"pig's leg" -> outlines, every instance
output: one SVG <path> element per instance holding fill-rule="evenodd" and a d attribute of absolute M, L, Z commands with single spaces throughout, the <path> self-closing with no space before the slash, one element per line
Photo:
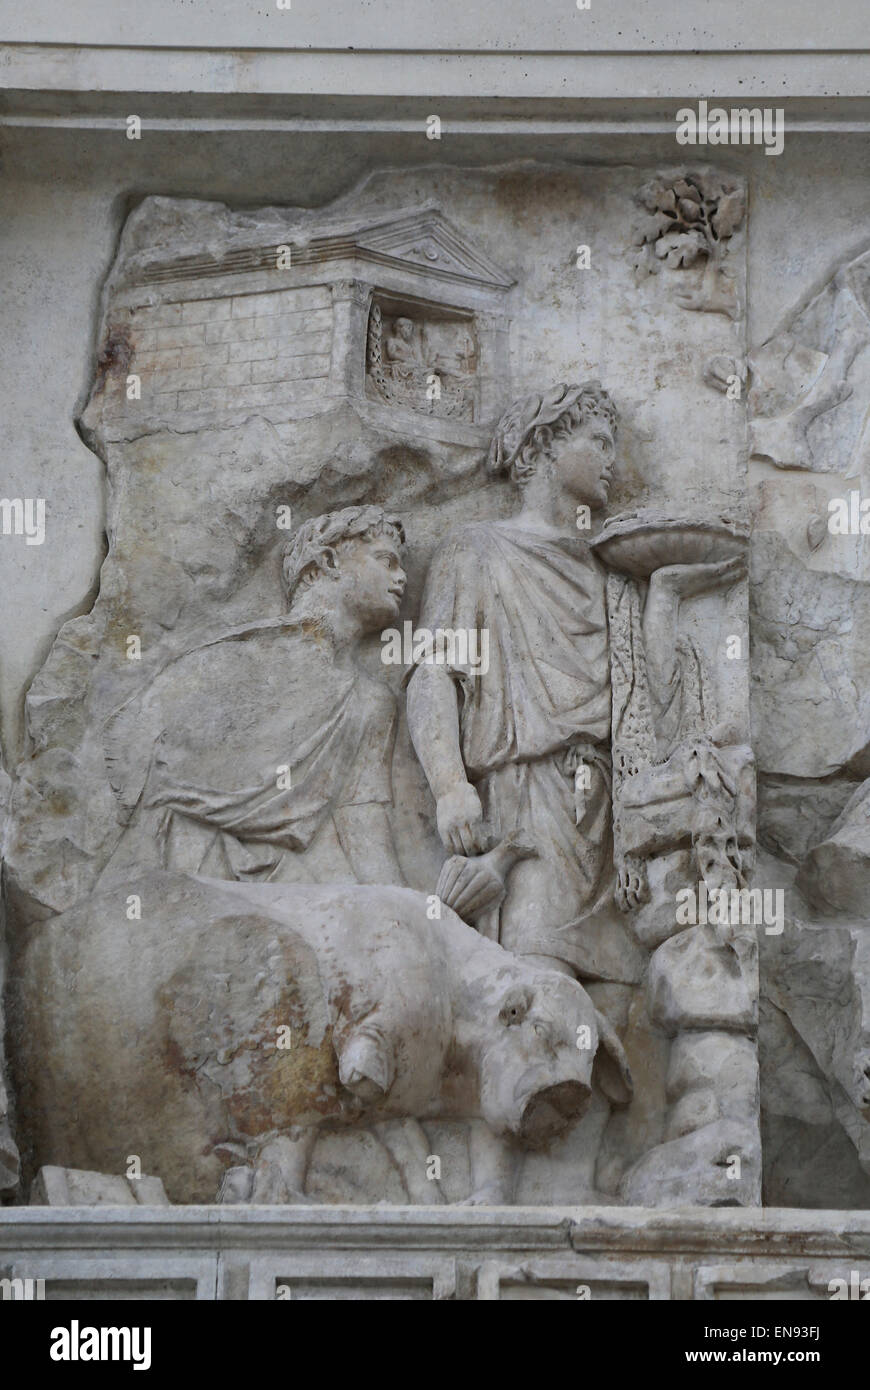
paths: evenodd
<path fill-rule="evenodd" d="M 297 1130 L 293 1137 L 283 1135 L 269 1141 L 262 1148 L 254 1166 L 254 1178 L 251 1199 L 253 1204 L 310 1204 L 313 1199 L 306 1197 L 304 1190 L 310 1158 L 316 1141 L 317 1131 L 315 1127 Z"/>
<path fill-rule="evenodd" d="M 311 1204 L 313 1200 L 305 1195 L 304 1189 L 309 1162 L 317 1135 L 316 1127 L 298 1129 L 293 1135 L 282 1135 L 268 1141 L 264 1144 L 253 1164 L 245 1168 L 233 1168 L 226 1173 L 219 1200 L 224 1203 L 245 1204 Z"/>
<path fill-rule="evenodd" d="M 217 1203 L 224 1205 L 235 1205 L 249 1203 L 253 1184 L 253 1167 L 242 1165 L 227 1169 L 224 1174 L 217 1197 Z"/>
<path fill-rule="evenodd" d="M 498 1206 L 513 1204 L 517 1172 L 517 1155 L 515 1149 L 495 1134 L 483 1120 L 471 1120 L 469 1127 L 469 1148 L 472 1177 L 472 1193 L 460 1204 Z"/>
<path fill-rule="evenodd" d="M 429 1177 L 431 1154 L 429 1141 L 425 1130 L 418 1120 L 410 1119 L 384 1121 L 372 1127 L 374 1135 L 387 1151 L 398 1170 L 410 1203 L 426 1205 L 441 1204 L 445 1201 L 438 1179 Z"/>

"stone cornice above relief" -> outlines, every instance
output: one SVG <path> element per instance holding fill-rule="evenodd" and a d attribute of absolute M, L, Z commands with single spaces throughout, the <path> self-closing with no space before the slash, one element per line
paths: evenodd
<path fill-rule="evenodd" d="M 421 130 L 430 105 L 418 117 L 396 118 L 395 105 L 405 98 L 423 106 L 434 99 L 479 103 L 489 98 L 509 99 L 513 109 L 534 101 L 548 107 L 524 120 L 477 120 L 457 110 L 453 134 L 473 134 L 483 128 L 539 130 L 539 117 L 559 128 L 552 133 L 590 133 L 623 130 L 649 134 L 673 130 L 669 111 L 649 112 L 650 105 L 703 97 L 740 104 L 763 98 L 782 104 L 806 130 L 867 128 L 868 111 L 844 112 L 845 101 L 866 101 L 870 92 L 870 54 L 852 49 L 618 52 L 601 53 L 437 52 L 250 50 L 240 51 L 199 48 L 0 43 L 0 93 L 5 93 L 0 124 L 124 130 L 116 100 L 135 94 L 139 107 L 155 98 L 169 97 L 167 109 L 153 109 L 155 121 L 166 129 Z M 261 104 L 280 97 L 282 105 L 265 118 L 213 108 L 207 117 L 188 108 L 210 95 Z M 379 113 L 349 111 L 323 119 L 305 113 L 306 105 L 321 95 L 336 101 L 385 99 Z M 38 100 L 42 93 L 51 93 L 50 115 Z M 293 97 L 293 115 L 287 115 L 286 97 Z"/>

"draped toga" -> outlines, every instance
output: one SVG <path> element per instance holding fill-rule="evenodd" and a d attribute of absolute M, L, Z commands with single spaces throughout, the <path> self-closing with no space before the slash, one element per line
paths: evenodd
<path fill-rule="evenodd" d="M 458 687 L 460 747 L 469 780 L 477 787 L 493 840 L 520 829 L 539 854 L 513 868 L 501 912 L 498 940 L 514 953 L 553 955 L 590 979 L 635 979 L 639 959 L 612 904 L 613 870 L 610 756 L 611 695 L 605 571 L 584 540 L 570 537 L 556 539 L 497 521 L 464 526 L 445 541 L 430 563 L 418 626 L 434 637 L 438 629 L 487 631 L 489 663 L 485 672 L 455 664 L 448 667 Z"/>
<path fill-rule="evenodd" d="M 394 697 L 386 686 L 357 670 L 338 667 L 316 633 L 287 618 L 241 625 L 201 644 L 167 664 L 144 693 L 131 700 L 107 721 L 104 742 L 112 786 L 128 814 L 138 807 L 160 831 L 167 867 L 180 867 L 173 852 L 183 820 L 188 830 L 184 868 L 220 875 L 221 863 L 229 877 L 270 876 L 286 850 L 298 855 L 308 849 L 327 818 L 339 807 L 371 802 L 391 803 L 391 764 L 396 718 Z M 208 832 L 191 840 L 191 823 Z M 194 862 L 208 852 L 206 867 Z"/>

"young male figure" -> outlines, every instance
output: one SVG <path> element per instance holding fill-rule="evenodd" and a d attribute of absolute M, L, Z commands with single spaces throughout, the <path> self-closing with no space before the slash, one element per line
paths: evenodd
<path fill-rule="evenodd" d="M 536 852 L 514 866 L 490 931 L 504 947 L 543 966 L 591 980 L 633 984 L 639 979 L 640 955 L 614 908 L 610 760 L 611 698 L 605 572 L 586 542 L 588 514 L 607 504 L 614 463 L 616 409 L 598 382 L 557 386 L 516 403 L 499 421 L 488 459 L 492 474 L 509 475 L 520 491 L 520 510 L 508 520 L 470 524 L 451 535 L 432 559 L 417 628 L 488 629 L 490 660 L 485 675 L 424 661 L 417 666 L 408 685 L 408 722 L 413 743 L 436 801 L 437 826 L 444 845 L 467 862 L 442 879 L 448 903 L 478 921 L 500 889 L 487 870 L 486 851 L 512 834 Z M 472 1137 L 475 1178 L 474 1201 L 510 1201 L 510 1161 L 494 1162 L 492 1145 L 479 1130 Z"/>
<path fill-rule="evenodd" d="M 104 739 L 113 787 L 132 820 L 103 877 L 103 885 L 144 863 L 211 877 L 249 881 L 402 883 L 387 812 L 392 800 L 391 765 L 396 723 L 396 699 L 385 683 L 370 679 L 355 662 L 361 639 L 396 620 L 406 583 L 401 557 L 402 525 L 375 506 L 356 506 L 305 521 L 284 551 L 283 574 L 289 610 L 285 617 L 256 621 L 219 632 L 168 663 L 149 686 L 108 720 Z"/>

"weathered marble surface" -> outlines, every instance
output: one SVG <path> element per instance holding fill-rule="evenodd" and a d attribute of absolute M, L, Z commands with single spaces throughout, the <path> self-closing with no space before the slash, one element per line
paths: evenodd
<path fill-rule="evenodd" d="M 707 314 L 686 316 L 683 301 L 710 268 L 681 266 L 675 297 L 664 273 L 647 286 L 615 257 L 601 261 L 606 283 L 563 257 L 574 201 L 612 241 L 638 190 L 629 171 L 601 172 L 597 192 L 562 173 L 531 171 L 474 178 L 451 172 L 426 180 L 387 173 L 326 213 L 231 212 L 217 205 L 151 198 L 131 214 L 103 298 L 101 345 L 80 429 L 110 472 L 110 545 L 93 611 L 65 627 L 27 700 L 30 750 L 12 782 L 6 858 L 10 903 L 23 941 L 47 917 L 122 905 L 135 923 L 164 908 L 160 891 L 131 888 L 148 866 L 245 882 L 253 905 L 264 883 L 406 883 L 459 911 L 535 969 L 577 974 L 590 985 L 607 1046 L 589 1115 L 573 1135 L 517 1172 L 513 1158 L 472 1125 L 469 1171 L 464 1130 L 442 1134 L 447 1200 L 598 1193 L 620 1202 L 639 1163 L 665 1164 L 660 1200 L 716 1200 L 722 1145 L 750 1169 L 730 1189 L 740 1201 L 758 1200 L 757 1082 L 750 1066 L 734 1116 L 717 1080 L 668 1079 L 667 1056 L 700 1026 L 726 1052 L 732 1029 L 753 1049 L 754 1004 L 717 1011 L 677 993 L 658 1017 L 644 936 L 635 940 L 630 916 L 649 902 L 646 861 L 680 854 L 679 882 L 741 883 L 752 854 L 752 825 L 732 777 L 748 738 L 745 663 L 727 660 L 720 641 L 742 608 L 741 529 L 709 530 L 707 472 L 655 445 L 683 414 L 718 465 L 717 509 L 741 513 L 740 415 L 716 393 L 685 395 L 677 376 L 655 410 L 649 394 L 676 328 L 698 356 L 741 351 L 743 201 L 736 183 L 692 173 L 715 221 L 728 198 Z M 409 731 L 394 726 L 412 670 L 377 663 L 377 633 L 407 616 L 429 630 L 481 628 L 494 642 L 495 669 L 472 672 L 487 709 L 502 681 L 508 698 L 478 736 L 464 731 L 464 772 L 447 755 L 462 672 L 425 657 L 408 684 Z M 452 615 L 441 611 L 438 540 L 477 517 L 466 545 L 472 575 L 481 544 L 493 544 L 491 567 L 476 580 L 496 604 L 487 616 L 458 572 Z M 575 386 L 577 297 L 598 334 L 586 347 L 592 366 L 607 313 L 611 395 L 590 379 Z M 586 545 L 592 514 L 655 502 L 657 510 L 594 556 Z M 529 704 L 513 765 L 495 752 L 521 681 Z M 560 824 L 511 807 L 510 765 L 533 784 Z M 57 975 L 49 959 L 17 994 L 15 1056 L 28 1052 L 27 997 Z M 754 1000 L 754 967 L 741 944 L 697 938 L 704 955 L 734 962 Z M 530 254 L 519 194 L 557 212 Z M 541 666 L 574 640 L 578 668 L 538 685 Z M 359 1191 L 384 1190 L 378 1167 L 348 1150 Z M 554 866 L 578 876 L 573 899 L 552 891 Z M 67 1161 L 60 1119 L 40 1162 Z M 567 382 L 518 397 L 512 384 L 559 378 Z M 520 633 L 553 605 L 540 636 L 524 647 Z M 439 674 L 438 720 L 420 682 Z M 649 681 L 649 707 L 634 709 L 631 664 L 638 689 Z M 633 1056 L 649 1075 L 640 1094 L 629 1080 Z M 669 943 L 658 943 L 658 974 L 670 981 Z M 610 790 L 611 741 L 619 751 L 619 779 Z M 677 783 L 683 802 L 675 820 L 665 809 Z M 641 620 L 649 660 L 630 644 Z M 596 1031 L 576 1060 L 591 1067 Z M 545 594 L 560 568 L 563 596 Z M 620 722 L 611 730 L 611 688 Z M 167 1178 L 179 1197 L 195 1191 Z"/>
<path fill-rule="evenodd" d="M 174 1202 L 247 1199 L 256 1203 L 303 1200 L 308 1166 L 319 1129 L 374 1128 L 401 1170 L 403 1157 L 389 1131 L 391 1120 L 478 1117 L 522 1148 L 543 1148 L 587 1109 L 600 1028 L 591 999 L 576 982 L 526 964 L 476 933 L 445 906 L 440 920 L 427 919 L 425 896 L 400 888 L 243 884 L 153 872 L 128 884 L 145 905 L 146 935 L 139 922 L 118 925 L 116 892 L 101 895 L 33 930 L 17 973 L 13 1027 L 27 1038 L 16 1062 L 21 1093 L 29 1098 L 20 1129 L 30 1172 L 60 1153 L 73 1165 L 113 1173 L 134 1153 L 146 1172 L 159 1173 Z M 410 1172 L 405 1186 L 424 1191 L 425 1135 L 418 1144 L 419 1173 Z M 68 991 L 69 978 L 91 980 L 88 990 Z M 37 1024 L 29 1002 L 46 989 Z"/>
<path fill-rule="evenodd" d="M 142 1174 L 133 1178 L 116 1174 L 47 1165 L 39 1169 L 30 1187 L 30 1205 L 46 1207 L 113 1206 L 147 1206 L 170 1205 L 161 1180 Z"/>
<path fill-rule="evenodd" d="M 46 1295 L 75 1297 L 108 1285 L 111 1297 L 238 1300 L 380 1299 L 521 1301 L 678 1300 L 838 1300 L 861 1297 L 861 1283 L 870 1276 L 870 1226 L 866 1212 L 691 1208 L 675 1211 L 581 1207 L 454 1208 L 321 1206 L 301 1208 L 24 1208 L 0 1211 L 0 1278 L 44 1278 Z"/>
<path fill-rule="evenodd" d="M 0 1182 L 22 1202 L 38 1163 L 119 1171 L 133 1144 L 122 1131 L 86 1155 L 64 1117 L 95 1064 L 87 1046 L 73 1069 L 41 1069 L 41 1139 L 26 1100 L 67 974 L 39 941 L 61 938 L 72 962 L 99 948 L 132 992 L 125 1011 L 100 971 L 74 1007 L 113 1022 L 142 1009 L 144 1036 L 166 1008 L 192 1028 L 190 993 L 161 975 L 178 930 L 165 870 L 199 893 L 241 893 L 245 906 L 219 951 L 201 903 L 190 979 L 218 979 L 222 951 L 250 986 L 253 922 L 269 921 L 276 892 L 299 917 L 313 882 L 357 905 L 365 930 L 346 933 L 336 959 L 372 996 L 364 946 L 373 884 L 413 897 L 419 930 L 475 932 L 489 959 L 481 996 L 492 1001 L 515 971 L 543 980 L 541 998 L 586 1000 L 574 1024 L 599 1020 L 572 1061 L 593 1089 L 584 1115 L 543 1151 L 518 1156 L 480 1123 L 481 1106 L 432 1108 L 426 1086 L 390 1117 L 389 1143 L 363 1109 L 351 1134 L 324 1133 L 310 1159 L 307 1194 L 322 1202 L 742 1204 L 770 1201 L 867 1205 L 866 833 L 865 572 L 861 538 L 827 529 L 830 489 L 863 485 L 864 257 L 853 253 L 749 352 L 744 259 L 754 211 L 741 178 L 693 163 L 684 167 L 383 171 L 328 208 L 234 210 L 190 199 L 148 198 L 129 215 L 102 297 L 99 344 L 78 425 L 107 468 L 107 553 L 93 605 L 62 628 L 27 693 L 24 755 L 3 779 L 8 934 L 19 973 L 9 1040 L 26 1177 L 20 1188 L 0 1093 Z M 213 1199 L 226 1167 L 225 1201 L 285 1200 L 301 1186 L 285 1111 L 268 1101 L 254 1136 L 267 1156 L 227 1149 L 207 1177 L 190 1175 L 199 1120 L 183 1125 L 153 1171 L 176 1201 Z M 405 625 L 488 632 L 487 668 L 414 654 L 384 663 L 380 631 Z M 782 921 L 681 921 L 678 894 L 783 892 Z M 173 1068 L 150 1045 L 141 1114 L 147 1130 Z M 338 1065 L 339 1084 L 385 1086 L 377 1048 L 365 1068 Z M 406 1048 L 427 1002 L 423 989 L 400 1034 Z M 230 1021 L 263 1032 L 250 999 Z M 211 1102 L 204 1075 L 188 1079 L 205 1115 Z M 815 1188 L 803 1172 L 815 1151 L 827 1155 Z M 580 240 L 594 249 L 591 271 L 575 261 Z M 455 1065 L 467 1086 L 477 1073 L 466 1056 Z M 699 241 L 699 207 L 717 236 Z M 260 1105 L 267 1082 L 245 1081 Z"/>

